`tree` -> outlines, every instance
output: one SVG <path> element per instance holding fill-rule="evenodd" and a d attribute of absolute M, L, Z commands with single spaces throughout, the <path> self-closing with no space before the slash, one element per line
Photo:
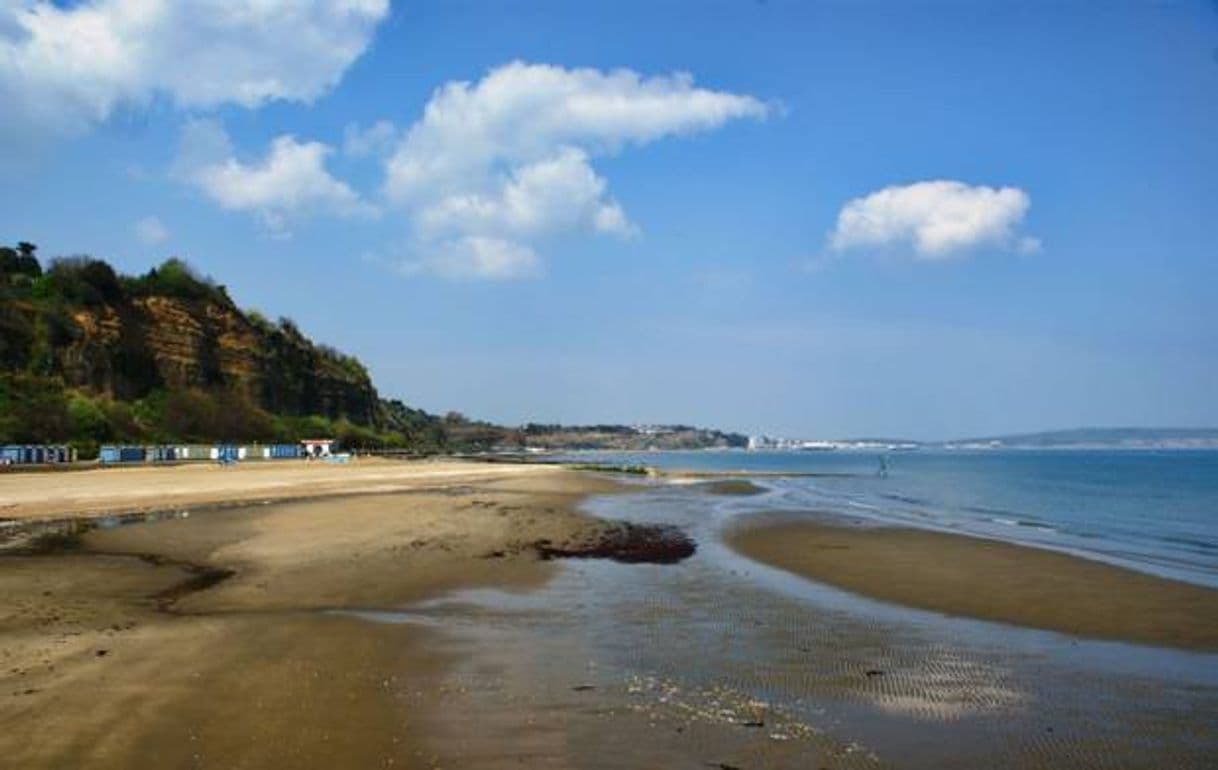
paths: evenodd
<path fill-rule="evenodd" d="M 0 275 L 14 276 L 22 275 L 37 279 L 42 273 L 41 266 L 34 253 L 36 249 L 32 244 L 22 242 L 17 249 L 9 247 L 0 247 Z"/>
<path fill-rule="evenodd" d="M 109 264 L 100 260 L 88 259 L 81 268 L 81 278 L 95 290 L 103 302 L 110 304 L 118 302 L 123 297 L 123 291 L 116 274 Z"/>
<path fill-rule="evenodd" d="M 18 261 L 21 257 L 17 251 L 10 247 L 0 247 L 0 275 L 6 275 L 15 271 L 15 267 Z"/>
<path fill-rule="evenodd" d="M 54 259 L 37 287 L 39 295 L 48 300 L 96 306 L 116 302 L 122 298 L 122 288 L 113 269 L 103 261 L 85 255 Z"/>

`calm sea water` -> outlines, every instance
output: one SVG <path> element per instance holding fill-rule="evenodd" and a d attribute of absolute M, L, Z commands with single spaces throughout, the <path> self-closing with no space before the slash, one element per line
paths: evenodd
<path fill-rule="evenodd" d="M 737 515 L 755 511 L 828 512 L 887 522 L 975 534 L 1060 550 L 1218 588 L 1218 451 L 1038 451 L 1024 450 L 972 452 L 924 451 L 886 453 L 887 476 L 879 475 L 880 454 L 857 452 L 676 452 L 580 454 L 580 460 L 597 459 L 618 463 L 639 463 L 672 469 L 758 472 L 805 472 L 843 475 L 803 478 L 761 478 L 770 491 L 762 496 L 725 501 Z"/>

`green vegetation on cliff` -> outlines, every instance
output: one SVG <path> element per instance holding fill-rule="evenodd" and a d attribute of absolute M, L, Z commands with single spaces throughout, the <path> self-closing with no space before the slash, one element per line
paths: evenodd
<path fill-rule="evenodd" d="M 140 276 L 119 275 L 106 262 L 85 256 L 52 260 L 44 270 L 32 244 L 22 242 L 15 248 L 0 248 L 0 442 L 71 442 L 87 452 L 104 442 L 292 441 L 312 435 L 336 436 L 350 447 L 394 447 L 436 452 L 448 444 L 443 420 L 395 401 L 381 401 L 363 365 L 357 359 L 308 340 L 288 318 L 273 323 L 256 312 L 242 312 L 223 287 L 174 258 Z"/>

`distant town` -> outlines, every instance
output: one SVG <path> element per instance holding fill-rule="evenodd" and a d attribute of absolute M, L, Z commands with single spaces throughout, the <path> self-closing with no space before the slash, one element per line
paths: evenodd
<path fill-rule="evenodd" d="M 916 442 L 893 442 L 881 440 L 862 439 L 858 440 L 818 440 L 779 438 L 762 435 L 750 436 L 747 447 L 751 451 L 829 451 L 844 450 L 867 451 L 909 451 L 919 449 L 922 445 Z"/>

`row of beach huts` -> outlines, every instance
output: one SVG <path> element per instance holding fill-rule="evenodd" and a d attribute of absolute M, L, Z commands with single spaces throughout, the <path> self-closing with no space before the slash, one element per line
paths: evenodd
<path fill-rule="evenodd" d="M 251 445 L 168 445 L 146 446 L 102 446 L 99 451 L 98 459 L 101 464 L 115 464 L 200 461 L 236 461 L 256 459 L 297 459 L 306 457 L 306 451 L 303 446 L 295 444 Z"/>
<path fill-rule="evenodd" d="M 58 445 L 2 445 L 0 449 L 0 465 L 34 465 L 68 463 L 76 461 L 76 451 L 66 446 Z"/>
<path fill-rule="evenodd" d="M 205 461 L 230 463 L 248 460 L 268 460 L 314 458 L 329 458 L 334 441 L 327 439 L 312 439 L 293 444 L 260 444 L 246 445 L 224 444 L 202 445 L 103 445 L 99 450 L 97 461 L 102 465 Z M 76 449 L 62 445 L 2 445 L 0 449 L 0 465 L 51 465 L 77 462 L 78 457 Z"/>

